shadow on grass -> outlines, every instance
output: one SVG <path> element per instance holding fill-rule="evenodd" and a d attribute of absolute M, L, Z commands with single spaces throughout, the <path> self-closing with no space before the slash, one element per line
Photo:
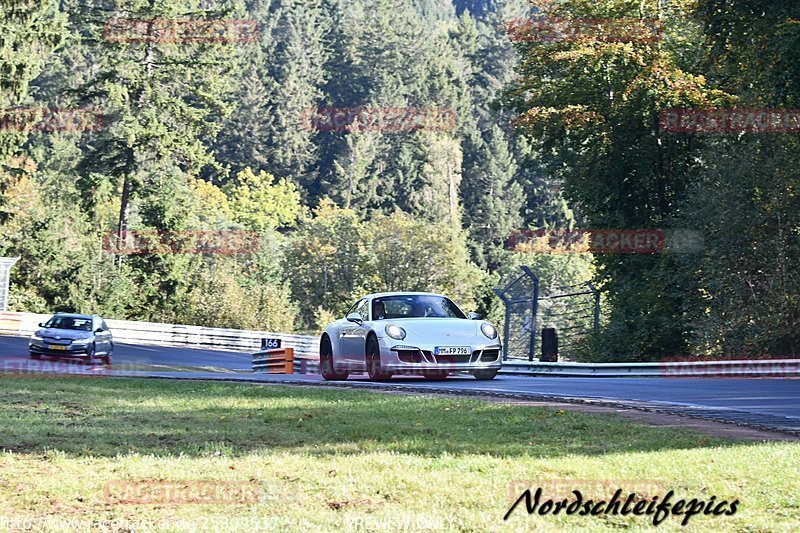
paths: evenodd
<path fill-rule="evenodd" d="M 570 454 L 593 455 L 657 451 L 663 449 L 688 449 L 730 442 L 696 435 L 688 431 L 639 425 L 612 415 L 592 415 L 545 408 L 534 408 L 458 398 L 437 398 L 343 390 L 331 390 L 284 386 L 105 378 L 49 377 L 45 378 L 0 378 L 0 447 L 22 453 L 36 453 L 54 450 L 77 456 L 113 456 L 130 453 L 164 456 L 184 454 L 195 458 L 217 453 L 235 456 L 286 451 L 316 455 L 392 452 L 423 456 L 468 455 L 556 457 Z"/>

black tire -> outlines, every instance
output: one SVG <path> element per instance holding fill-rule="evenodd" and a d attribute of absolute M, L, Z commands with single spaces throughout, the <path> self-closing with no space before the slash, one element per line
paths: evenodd
<path fill-rule="evenodd" d="M 474 377 L 479 380 L 490 380 L 495 378 L 499 370 L 497 369 L 486 369 L 484 370 L 478 370 L 473 373 Z"/>
<path fill-rule="evenodd" d="M 427 380 L 442 380 L 446 379 L 449 375 L 449 371 L 425 371 L 422 376 Z"/>
<path fill-rule="evenodd" d="M 320 372 L 324 380 L 345 380 L 349 377 L 349 373 L 345 372 L 336 372 L 334 368 L 333 361 L 332 346 L 329 337 L 323 336 L 320 346 Z"/>
<path fill-rule="evenodd" d="M 85 363 L 88 364 L 92 364 L 95 354 L 96 350 L 96 346 L 93 342 L 91 345 L 87 346 L 86 358 Z"/>
<path fill-rule="evenodd" d="M 113 349 L 113 343 L 110 343 L 109 346 L 108 353 L 101 357 L 101 359 L 102 363 L 107 366 L 110 366 L 112 361 Z"/>
<path fill-rule="evenodd" d="M 382 369 L 380 355 L 380 351 L 377 339 L 374 335 L 370 335 L 367 340 L 366 349 L 366 360 L 367 370 L 370 380 L 377 381 L 385 381 L 390 379 L 392 375 Z"/>
<path fill-rule="evenodd" d="M 30 352 L 30 358 L 34 360 L 40 360 L 41 358 L 41 354 L 37 353 Z"/>

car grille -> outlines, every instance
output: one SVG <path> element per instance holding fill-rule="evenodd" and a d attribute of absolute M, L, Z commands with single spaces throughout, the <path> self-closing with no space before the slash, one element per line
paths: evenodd
<path fill-rule="evenodd" d="M 69 339 L 56 339 L 48 337 L 43 337 L 43 342 L 48 343 L 46 344 L 63 345 L 70 345 L 72 341 Z"/>
<path fill-rule="evenodd" d="M 423 351 L 425 358 L 424 360 L 419 350 L 397 350 L 397 356 L 401 362 L 410 363 L 422 363 L 426 360 L 444 364 L 456 363 L 485 362 L 496 361 L 499 357 L 499 349 L 491 349 L 487 350 L 478 350 L 466 355 L 443 355 L 433 356 L 431 351 Z"/>
<path fill-rule="evenodd" d="M 400 361 L 408 363 L 422 363 L 422 357 L 419 351 L 415 350 L 398 350 L 397 354 Z"/>

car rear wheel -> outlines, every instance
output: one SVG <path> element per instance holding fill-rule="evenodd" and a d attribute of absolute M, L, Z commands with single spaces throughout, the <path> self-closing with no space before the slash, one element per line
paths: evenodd
<path fill-rule="evenodd" d="M 331 341 L 326 335 L 322 340 L 320 347 L 320 371 L 324 380 L 346 380 L 349 375 L 347 372 L 336 372 L 334 368 Z"/>
<path fill-rule="evenodd" d="M 381 364 L 380 350 L 376 336 L 370 335 L 368 338 L 366 348 L 366 361 L 369 378 L 374 381 L 383 381 L 391 379 L 391 373 L 384 371 Z"/>
<path fill-rule="evenodd" d="M 479 370 L 474 372 L 474 377 L 479 380 L 490 380 L 495 378 L 498 372 L 498 369 L 487 369 L 485 370 Z"/>
<path fill-rule="evenodd" d="M 427 371 L 422 373 L 426 380 L 443 380 L 447 378 L 450 373 L 447 371 Z"/>

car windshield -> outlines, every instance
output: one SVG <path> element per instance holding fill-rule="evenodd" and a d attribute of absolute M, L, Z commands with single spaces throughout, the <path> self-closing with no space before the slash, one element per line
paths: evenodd
<path fill-rule="evenodd" d="M 44 326 L 46 328 L 65 329 L 72 330 L 92 331 L 92 319 L 88 318 L 64 316 L 57 316 L 50 319 Z"/>
<path fill-rule="evenodd" d="M 425 317 L 436 318 L 467 318 L 457 305 L 447 298 L 439 296 L 421 295 L 396 295 L 377 298 L 372 301 L 373 320 L 413 318 L 421 318 Z"/>

